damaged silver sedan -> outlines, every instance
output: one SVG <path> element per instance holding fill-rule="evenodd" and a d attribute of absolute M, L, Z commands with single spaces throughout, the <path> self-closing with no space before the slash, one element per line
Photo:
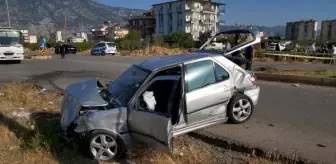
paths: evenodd
<path fill-rule="evenodd" d="M 143 142 L 155 148 L 169 152 L 172 152 L 172 141 L 173 137 L 213 125 L 230 121 L 238 124 L 246 122 L 252 115 L 254 108 L 258 101 L 260 89 L 255 83 L 255 76 L 237 65 L 222 54 L 198 52 L 197 53 L 155 58 L 137 63 L 131 66 L 114 81 L 108 81 L 105 87 L 97 78 L 70 85 L 66 89 L 61 111 L 61 128 L 65 137 L 83 137 L 88 138 L 88 147 L 93 157 L 98 160 L 110 160 L 120 158 L 126 151 L 128 146 L 135 140 Z M 258 42 L 258 37 L 252 33 L 254 40 L 241 46 L 247 46 Z M 242 47 L 231 49 L 234 51 Z"/>

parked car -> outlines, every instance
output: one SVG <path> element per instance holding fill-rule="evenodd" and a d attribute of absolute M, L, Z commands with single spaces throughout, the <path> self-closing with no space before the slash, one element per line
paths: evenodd
<path fill-rule="evenodd" d="M 64 44 L 62 45 L 66 46 L 66 52 L 69 53 L 76 54 L 77 52 L 77 47 L 73 45 L 69 44 Z M 60 45 L 59 45 L 55 47 L 55 54 L 59 54 L 60 52 Z"/>
<path fill-rule="evenodd" d="M 98 55 L 105 56 L 107 54 L 115 55 L 117 52 L 116 44 L 113 42 L 101 42 L 97 44 L 91 51 L 91 55 Z"/>
<path fill-rule="evenodd" d="M 87 146 L 95 159 L 104 160 L 116 159 L 125 153 L 126 148 L 131 145 L 134 139 L 145 143 L 152 147 L 171 152 L 174 137 L 199 129 L 229 121 L 233 123 L 240 124 L 249 120 L 258 102 L 260 89 L 255 83 L 255 77 L 250 73 L 226 58 L 226 56 L 247 46 L 260 42 L 259 36 L 254 35 L 254 41 L 236 47 L 222 54 L 218 53 L 196 52 L 192 54 L 183 54 L 175 56 L 159 57 L 139 62 L 131 66 L 114 81 L 108 81 L 105 86 L 97 79 L 90 79 L 69 85 L 66 89 L 61 108 L 61 128 L 63 137 L 79 139 L 81 135 L 88 140 Z"/>

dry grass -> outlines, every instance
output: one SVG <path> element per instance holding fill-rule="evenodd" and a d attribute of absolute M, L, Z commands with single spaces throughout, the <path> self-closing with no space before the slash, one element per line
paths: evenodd
<path fill-rule="evenodd" d="M 311 70 L 313 71 L 307 70 L 297 70 L 293 69 L 287 70 L 282 70 L 272 67 L 257 67 L 259 68 L 255 68 L 254 71 L 259 72 L 268 73 L 277 74 L 288 75 L 305 76 L 322 77 L 336 78 L 336 73 L 335 71 L 325 70 Z"/>
<path fill-rule="evenodd" d="M 116 54 L 119 56 L 161 56 L 174 55 L 186 53 L 189 53 L 193 51 L 193 49 L 187 49 L 173 48 L 169 48 L 157 46 L 151 46 L 149 49 L 145 49 L 132 51 L 122 51 L 119 53 Z"/>
<path fill-rule="evenodd" d="M 53 119 L 57 117 L 55 114 L 59 111 L 61 96 L 52 92 L 40 93 L 40 89 L 32 84 L 20 83 L 13 83 L 9 84 L 0 85 L 0 153 L 1 163 L 20 164 L 29 164 L 27 163 L 43 164 L 47 163 L 49 164 L 60 163 L 64 164 L 71 163 L 97 163 L 83 155 L 79 144 L 66 145 L 60 141 L 56 135 L 57 120 Z M 266 163 L 275 163 L 264 159 L 249 157 L 249 155 L 239 153 L 209 145 L 199 139 L 195 139 L 187 135 L 176 138 L 174 141 L 174 153 L 172 157 L 144 146 L 139 145 L 139 147 L 132 148 L 128 155 L 127 161 L 131 161 L 135 163 L 172 164 L 192 164 L 215 163 L 231 163 L 243 164 L 248 163 L 253 164 Z M 11 114 L 15 111 L 25 111 L 33 113 L 30 119 L 18 118 L 13 118 Z"/>

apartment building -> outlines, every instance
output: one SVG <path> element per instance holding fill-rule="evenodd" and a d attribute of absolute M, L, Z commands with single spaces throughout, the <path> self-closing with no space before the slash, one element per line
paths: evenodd
<path fill-rule="evenodd" d="M 336 19 L 334 20 L 326 20 L 322 21 L 321 32 L 321 39 L 325 41 L 336 41 Z"/>
<path fill-rule="evenodd" d="M 173 32 L 182 32 L 191 33 L 194 40 L 198 40 L 199 36 L 201 33 L 210 31 L 214 34 L 220 31 L 220 15 L 224 14 L 224 8 L 225 4 L 211 1 L 212 0 L 178 0 L 175 1 L 157 4 L 153 5 L 154 9 L 156 24 L 155 32 L 158 34 L 166 35 Z"/>
<path fill-rule="evenodd" d="M 291 40 L 315 40 L 317 35 L 317 21 L 312 19 L 310 20 L 304 20 L 293 22 L 287 22 L 286 27 L 286 39 Z"/>
<path fill-rule="evenodd" d="M 132 17 L 129 21 L 129 25 L 130 29 L 140 31 L 142 35 L 143 38 L 152 36 L 155 32 L 156 22 L 153 9 L 150 11 L 145 13 L 141 16 Z"/>

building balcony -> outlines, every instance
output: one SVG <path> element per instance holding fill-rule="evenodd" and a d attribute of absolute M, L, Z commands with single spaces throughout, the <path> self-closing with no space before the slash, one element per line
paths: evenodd
<path fill-rule="evenodd" d="M 217 22 L 215 20 L 209 19 L 202 19 L 201 22 L 205 24 L 214 24 Z"/>
<path fill-rule="evenodd" d="M 203 8 L 202 12 L 205 13 L 216 13 L 217 12 L 216 8 L 207 7 L 203 7 Z"/>

